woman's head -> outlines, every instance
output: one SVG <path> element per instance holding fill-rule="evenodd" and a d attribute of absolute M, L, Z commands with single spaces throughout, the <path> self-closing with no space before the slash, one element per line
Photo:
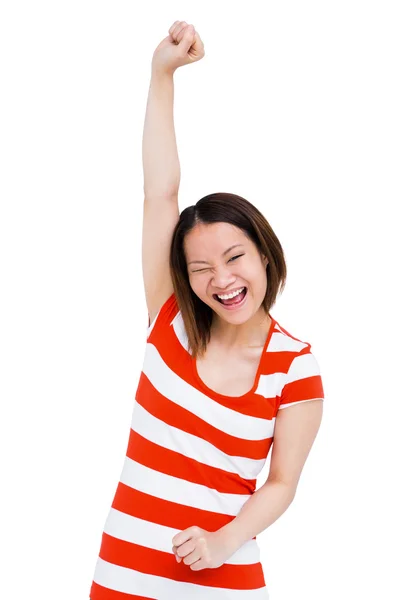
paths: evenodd
<path fill-rule="evenodd" d="M 183 210 L 174 232 L 171 245 L 170 266 L 174 289 L 188 336 L 189 346 L 194 357 L 203 353 L 210 338 L 210 328 L 214 316 L 233 324 L 242 324 L 259 312 L 268 314 L 279 292 L 283 290 L 286 279 L 286 265 L 283 250 L 279 241 L 268 222 L 259 210 L 247 200 L 238 195 L 227 193 L 215 193 L 202 198 L 194 205 Z M 225 308 L 216 295 L 243 289 L 245 298 L 232 310 Z"/>

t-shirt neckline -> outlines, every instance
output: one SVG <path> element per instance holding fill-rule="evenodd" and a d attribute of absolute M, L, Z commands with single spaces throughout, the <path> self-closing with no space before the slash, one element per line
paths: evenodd
<path fill-rule="evenodd" d="M 239 396 L 234 396 L 222 394 L 208 387 L 199 375 L 195 358 L 190 354 L 190 359 L 193 375 L 197 383 L 202 390 L 205 391 L 208 396 L 226 401 L 240 401 L 248 398 L 254 394 L 257 389 L 262 369 L 265 359 L 265 355 L 268 349 L 268 348 L 276 322 L 276 321 L 269 312 L 268 315 L 271 320 L 270 326 L 259 361 L 253 385 L 249 391 Z"/>

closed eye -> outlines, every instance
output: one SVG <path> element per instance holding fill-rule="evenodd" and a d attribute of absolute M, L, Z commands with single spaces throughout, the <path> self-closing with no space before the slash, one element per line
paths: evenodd
<path fill-rule="evenodd" d="M 240 254 L 242 255 L 237 255 L 233 257 L 230 258 L 228 262 L 231 262 L 229 261 L 234 260 L 244 255 L 245 254 Z M 206 270 L 208 269 L 206 268 L 202 269 L 200 269 L 192 271 L 192 273 L 201 272 L 205 271 Z"/>
<path fill-rule="evenodd" d="M 243 256 L 243 254 L 239 255 L 237 255 L 231 258 L 230 260 L 233 260 L 240 257 L 241 256 Z M 228 262 L 230 262 L 229 260 Z"/>

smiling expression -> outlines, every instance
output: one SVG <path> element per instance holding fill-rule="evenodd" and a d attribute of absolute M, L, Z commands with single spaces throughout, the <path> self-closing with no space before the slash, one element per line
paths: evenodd
<path fill-rule="evenodd" d="M 268 262 L 267 257 L 262 257 L 256 246 L 241 229 L 229 223 L 223 222 L 209 224 L 199 223 L 186 235 L 184 242 L 184 248 L 190 285 L 195 294 L 224 320 L 237 324 L 243 323 L 263 308 L 261 305 L 266 293 L 267 285 L 266 266 Z M 247 288 L 246 296 L 236 309 L 227 309 L 214 295 L 232 293 L 243 287 Z"/>

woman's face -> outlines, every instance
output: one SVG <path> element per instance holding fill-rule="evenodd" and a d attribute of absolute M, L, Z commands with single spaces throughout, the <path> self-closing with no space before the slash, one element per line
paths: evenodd
<path fill-rule="evenodd" d="M 257 313 L 266 293 L 267 285 L 266 266 L 268 262 L 267 257 L 261 257 L 257 247 L 240 228 L 224 222 L 209 224 L 198 223 L 186 236 L 184 242 L 184 248 L 190 284 L 195 294 L 224 320 L 234 324 L 242 324 Z M 239 290 L 245 286 L 243 299 L 236 305 L 225 306 L 216 298 L 215 294 L 226 294 Z M 242 292 L 235 300 L 243 297 Z"/>

